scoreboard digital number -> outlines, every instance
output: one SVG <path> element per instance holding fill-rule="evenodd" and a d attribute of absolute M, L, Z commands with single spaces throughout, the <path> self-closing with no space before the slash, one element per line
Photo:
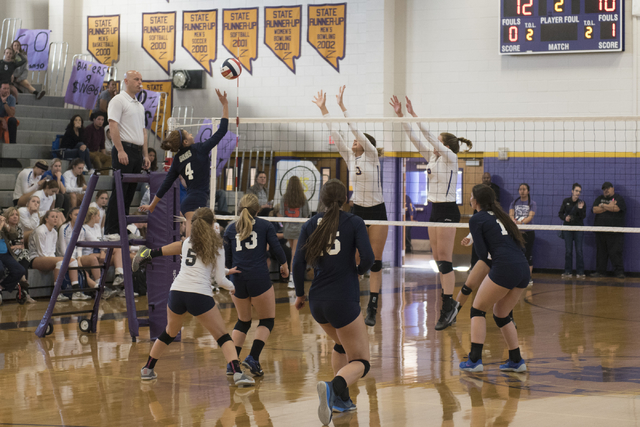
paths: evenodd
<path fill-rule="evenodd" d="M 624 50 L 624 16 L 623 9 L 625 0 L 501 0 L 501 39 L 500 54 L 507 55 L 553 53 L 607 52 Z"/>

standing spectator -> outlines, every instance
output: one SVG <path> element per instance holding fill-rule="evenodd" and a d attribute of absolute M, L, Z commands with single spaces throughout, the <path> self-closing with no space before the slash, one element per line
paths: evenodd
<path fill-rule="evenodd" d="M 26 63 L 26 58 L 22 59 L 19 61 L 14 61 L 14 52 L 11 47 L 7 47 L 4 51 L 3 59 L 0 62 L 0 84 L 6 83 L 10 85 L 13 79 L 13 74 L 16 68 L 20 67 Z M 17 97 L 17 89 L 11 86 L 8 90 L 14 95 L 12 96 Z"/>
<path fill-rule="evenodd" d="M 615 278 L 625 279 L 623 261 L 624 234 L 611 232 L 596 232 L 596 272 L 591 275 L 591 277 L 603 277 L 606 273 L 608 261 L 610 260 L 613 267 Z M 624 198 L 615 192 L 613 184 L 609 182 L 605 182 L 602 186 L 603 195 L 600 196 L 594 201 L 592 210 L 595 214 L 594 226 L 615 227 L 623 227 L 626 210 L 626 204 Z"/>
<path fill-rule="evenodd" d="M 62 169 L 62 161 L 58 158 L 52 159 L 52 161 L 50 170 L 45 172 L 43 175 L 43 179 L 50 181 L 55 181 L 58 185 L 59 191 L 56 197 L 55 205 L 54 205 L 56 209 L 61 209 L 65 213 L 69 213 L 69 206 L 70 202 L 69 197 L 66 193 L 65 181 L 61 171 Z"/>
<path fill-rule="evenodd" d="M 6 143 L 8 138 L 10 143 L 15 144 L 17 140 L 17 130 L 18 122 L 15 116 L 15 111 L 16 101 L 15 97 L 10 94 L 10 85 L 7 81 L 0 83 L 0 101 L 2 105 L 0 108 L 0 134 Z"/>
<path fill-rule="evenodd" d="M 45 91 L 43 90 L 39 92 L 33 87 L 27 79 L 28 75 L 28 63 L 27 52 L 22 49 L 21 43 L 17 40 L 12 43 L 12 47 L 14 54 L 14 62 L 21 65 L 17 66 L 13 73 L 13 80 L 16 87 L 19 85 L 28 90 L 28 92 L 35 95 L 36 99 L 40 99 L 45 95 Z"/>
<path fill-rule="evenodd" d="M 49 169 L 46 160 L 39 160 L 32 169 L 24 169 L 18 174 L 15 185 L 13 195 L 13 202 L 14 206 L 26 206 L 33 194 L 44 186 L 46 181 L 42 179 L 45 172 Z"/>
<path fill-rule="evenodd" d="M 519 193 L 520 197 L 511 203 L 509 210 L 509 217 L 517 224 L 531 224 L 537 209 L 537 205 L 536 202 L 531 200 L 529 184 L 523 183 L 519 187 Z M 525 255 L 529 264 L 530 274 L 532 273 L 533 260 L 532 255 L 532 251 L 535 238 L 535 230 L 527 230 L 522 233 L 525 241 Z M 532 277 L 529 282 L 529 286 L 533 285 Z"/>
<path fill-rule="evenodd" d="M 266 173 L 263 171 L 259 171 L 256 176 L 255 184 L 247 189 L 247 193 L 253 194 L 257 196 L 261 209 L 267 208 L 271 208 L 268 199 L 268 195 L 266 187 L 267 177 Z"/>
<path fill-rule="evenodd" d="M 105 118 L 104 114 L 99 114 L 94 117 L 93 122 L 84 129 L 84 142 L 88 149 L 92 165 L 100 174 L 108 174 L 108 170 L 104 173 L 106 169 L 110 169 L 112 162 L 110 153 L 107 153 L 105 147 L 105 133 L 103 128 Z"/>
<path fill-rule="evenodd" d="M 72 160 L 78 158 L 82 159 L 84 164 L 90 169 L 93 169 L 89 150 L 84 142 L 84 133 L 83 120 L 80 115 L 74 115 L 71 119 L 61 140 L 60 147 L 64 149 L 63 155 L 64 159 Z"/>
<path fill-rule="evenodd" d="M 280 216 L 292 218 L 308 218 L 310 213 L 307 199 L 304 193 L 304 189 L 298 176 L 294 176 L 289 179 L 280 207 Z M 283 232 L 284 238 L 288 240 L 292 254 L 296 254 L 296 248 L 298 240 L 303 223 L 288 222 L 284 223 Z M 288 289 L 294 289 L 293 275 L 290 273 Z M 292 271 L 290 266 L 289 272 Z"/>
<path fill-rule="evenodd" d="M 584 235 L 584 231 L 572 231 L 562 230 L 562 236 L 565 241 L 565 264 L 564 271 L 561 278 L 572 278 L 573 251 L 574 241 L 576 252 L 576 262 L 577 278 L 584 278 L 583 241 Z M 586 207 L 584 201 L 579 199 L 582 189 L 580 184 L 574 183 L 572 189 L 572 193 L 571 197 L 565 198 L 559 212 L 559 216 L 565 226 L 584 226 L 583 222 L 586 215 Z"/>
<path fill-rule="evenodd" d="M 91 119 L 95 118 L 97 114 L 102 114 L 107 116 L 109 103 L 116 96 L 117 88 L 117 83 L 112 79 L 108 81 L 107 89 L 101 92 L 92 111 L 91 115 Z"/>
<path fill-rule="evenodd" d="M 500 200 L 500 187 L 494 183 L 492 182 L 492 178 L 490 173 L 488 172 L 484 172 L 482 176 L 482 184 L 489 186 L 493 189 L 496 197 L 496 201 L 499 202 Z"/>
<path fill-rule="evenodd" d="M 109 104 L 108 112 L 110 131 L 114 146 L 112 150 L 112 160 L 113 168 L 124 173 L 140 173 L 143 168 L 148 169 L 150 165 L 147 147 L 147 134 L 145 130 L 144 107 L 136 98 L 136 94 L 142 90 L 142 78 L 140 73 L 134 70 L 130 70 L 125 74 L 124 91 L 115 96 Z M 104 233 L 107 240 L 119 240 L 119 231 L 115 182 L 107 208 Z M 122 190 L 124 194 L 125 213 L 129 213 L 131 203 L 135 195 L 137 183 L 127 183 L 122 185 Z"/>
<path fill-rule="evenodd" d="M 414 217 L 416 210 L 409 195 L 405 193 L 405 221 L 414 221 Z M 411 233 L 412 227 L 406 225 L 405 230 L 405 253 L 412 253 L 412 244 Z"/>
<path fill-rule="evenodd" d="M 62 175 L 65 180 L 67 193 L 69 194 L 70 200 L 70 208 L 80 206 L 87 188 L 86 182 L 82 173 L 85 165 L 81 158 L 76 158 L 71 162 L 67 171 Z"/>

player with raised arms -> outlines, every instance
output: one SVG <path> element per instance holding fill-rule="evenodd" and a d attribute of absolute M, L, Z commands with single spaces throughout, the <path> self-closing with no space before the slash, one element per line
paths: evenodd
<path fill-rule="evenodd" d="M 299 237 L 299 243 L 293 262 L 293 272 L 296 294 L 295 308 L 301 309 L 305 303 L 304 276 L 307 263 L 314 267 L 314 277 L 309 293 L 309 305 L 312 316 L 335 343 L 331 357 L 334 376 L 332 382 L 318 382 L 317 387 L 320 403 L 318 414 L 322 423 L 328 426 L 332 417 L 332 411 L 339 412 L 351 411 L 356 409 L 349 396 L 348 386 L 367 374 L 370 368 L 369 340 L 360 307 L 360 293 L 358 276 L 368 270 L 375 260 L 364 221 L 360 217 L 340 210 L 347 199 L 346 185 L 335 178 L 323 185 L 320 196 L 322 204 L 327 208 L 326 212 L 317 214 L 304 224 Z M 356 265 L 356 250 L 359 254 L 360 265 Z"/>
<path fill-rule="evenodd" d="M 161 148 L 174 153 L 174 160 L 164 181 L 158 190 L 151 204 L 141 206 L 138 210 L 152 212 L 176 179 L 181 175 L 187 184 L 187 195 L 181 203 L 181 211 L 186 219 L 186 237 L 190 236 L 191 218 L 195 210 L 200 207 L 206 206 L 210 191 L 210 164 L 209 155 L 211 151 L 222 139 L 227 133 L 229 116 L 227 94 L 216 89 L 216 93 L 223 107 L 223 113 L 218 130 L 206 141 L 195 145 L 193 135 L 182 129 L 172 131 L 162 143 Z"/>
<path fill-rule="evenodd" d="M 443 132 L 436 138 L 428 129 L 424 123 L 418 123 L 418 127 L 428 144 L 424 143 L 418 134 L 413 131 L 410 123 L 403 123 L 403 128 L 418 151 L 428 162 L 428 201 L 433 204 L 429 222 L 460 223 L 460 212 L 456 202 L 456 194 L 458 171 L 458 159 L 457 154 L 460 149 L 460 142 L 465 143 L 468 151 L 473 145 L 468 139 L 457 137 L 450 133 Z M 428 227 L 429 237 L 433 255 L 438 267 L 442 288 L 442 304 L 440 317 L 435 326 L 435 330 L 441 330 L 451 325 L 455 320 L 460 305 L 453 299 L 453 293 L 455 286 L 455 275 L 452 263 L 456 229 L 447 227 Z M 403 117 L 402 106 L 397 97 L 393 96 L 390 103 L 398 117 Z M 413 116 L 417 116 L 408 97 L 405 97 L 407 112 Z"/>
<path fill-rule="evenodd" d="M 186 312 L 194 316 L 211 334 L 215 338 L 229 365 L 236 385 L 245 386 L 256 384 L 254 380 L 242 372 L 232 339 L 226 329 L 225 323 L 215 303 L 210 283 L 210 277 L 214 274 L 218 285 L 234 293 L 234 286 L 225 276 L 225 257 L 222 239 L 219 233 L 214 231 L 215 215 L 209 208 L 198 208 L 191 218 L 194 234 L 183 241 L 178 241 L 152 251 L 161 256 L 182 255 L 180 271 L 171 286 L 167 309 L 167 327 L 154 343 L 147 362 L 141 370 L 141 380 L 152 380 L 157 378 L 154 368 L 157 361 L 181 330 Z"/>
<path fill-rule="evenodd" d="M 267 265 L 267 244 L 275 253 L 279 263 L 282 277 L 288 277 L 289 273 L 286 256 L 277 237 L 275 229 L 271 223 L 256 216 L 261 207 L 255 194 L 245 194 L 239 202 L 239 213 L 237 221 L 230 224 L 224 232 L 224 242 L 227 268 L 237 267 L 240 272 L 231 276 L 235 287 L 235 293 L 232 297 L 239 318 L 231 334 L 239 357 L 252 321 L 252 305 L 255 310 L 259 321 L 250 353 L 241 364 L 255 376 L 262 376 L 264 373 L 259 362 L 259 357 L 274 326 L 275 316 L 275 295 Z M 231 374 L 229 365 L 226 374 Z"/>
<path fill-rule="evenodd" d="M 332 127 L 332 123 L 327 122 L 327 126 L 339 152 L 346 163 L 350 173 L 350 180 L 353 184 L 354 191 L 351 199 L 353 203 L 352 213 L 366 220 L 387 221 L 387 214 L 382 191 L 381 178 L 381 170 L 379 157 L 383 155 L 383 148 L 377 148 L 375 138 L 358 130 L 354 124 L 350 123 L 348 125 L 355 139 L 351 147 L 346 144 L 337 128 Z M 387 238 L 388 230 L 388 225 L 372 225 L 367 226 L 370 243 L 376 258 L 370 270 L 370 295 L 365 322 L 366 326 L 375 326 L 379 296 L 382 280 L 382 256 Z M 320 90 L 313 101 L 320 109 L 324 117 L 328 117 L 329 113 L 326 107 L 326 93 Z M 343 102 L 343 97 L 345 86 L 341 86 L 336 99 L 345 117 L 349 116 Z"/>
<path fill-rule="evenodd" d="M 517 331 L 509 314 L 516 305 L 529 282 L 530 275 L 528 263 L 523 253 L 524 241 L 522 235 L 515 224 L 496 202 L 494 190 L 483 184 L 474 186 L 470 200 L 472 208 L 478 211 L 470 220 L 469 225 L 479 259 L 487 263 L 490 258 L 491 264 L 489 274 L 484 278 L 476 295 L 470 312 L 471 320 L 471 351 L 467 360 L 459 364 L 462 371 L 479 372 L 484 371 L 481 356 L 486 335 L 486 312 L 493 307 L 493 317 L 504 338 L 509 350 L 509 358 L 505 364 L 500 365 L 500 370 L 505 371 L 522 372 L 526 371 L 526 365 L 520 354 Z"/>

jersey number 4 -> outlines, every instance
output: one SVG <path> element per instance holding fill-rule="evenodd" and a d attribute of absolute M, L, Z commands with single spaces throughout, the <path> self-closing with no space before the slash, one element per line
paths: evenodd
<path fill-rule="evenodd" d="M 255 231 L 252 231 L 249 237 L 250 239 L 251 240 L 245 243 L 245 248 L 250 250 L 256 248 L 258 243 L 257 234 Z M 242 250 L 242 246 L 241 242 L 240 237 L 237 233 L 236 235 L 236 251 L 238 252 Z"/>
<path fill-rule="evenodd" d="M 192 168 L 191 167 L 191 162 L 188 162 L 185 168 L 185 174 L 189 180 L 193 180 L 194 176 L 194 172 Z"/>

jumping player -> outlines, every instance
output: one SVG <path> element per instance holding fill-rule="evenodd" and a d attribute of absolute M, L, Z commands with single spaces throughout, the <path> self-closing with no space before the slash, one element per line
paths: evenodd
<path fill-rule="evenodd" d="M 253 194 L 247 194 L 240 199 L 238 221 L 229 224 L 224 234 L 224 242 L 227 268 L 237 267 L 240 272 L 231 276 L 235 287 L 235 293 L 232 297 L 239 318 L 231 334 L 239 357 L 252 321 L 252 305 L 256 312 L 259 322 L 250 353 L 242 363 L 255 377 L 264 375 L 259 362 L 259 356 L 274 326 L 275 314 L 275 295 L 267 265 L 267 244 L 274 250 L 279 263 L 282 277 L 288 277 L 289 273 L 286 256 L 279 243 L 274 227 L 271 223 L 255 216 L 260 209 L 258 198 Z M 228 365 L 227 374 L 231 373 Z"/>
<path fill-rule="evenodd" d="M 226 330 L 225 323 L 215 303 L 209 279 L 214 273 L 218 284 L 233 293 L 235 287 L 224 275 L 224 253 L 222 239 L 214 230 L 215 216 L 209 208 L 199 208 L 191 218 L 194 234 L 183 242 L 179 241 L 151 251 L 163 256 L 182 254 L 181 269 L 170 289 L 167 311 L 167 327 L 154 343 L 147 362 L 141 370 L 141 380 L 152 380 L 157 378 L 154 368 L 157 361 L 179 333 L 184 321 L 184 316 L 187 311 L 196 318 L 211 334 L 215 338 L 231 368 L 235 384 L 239 386 L 254 385 L 255 381 L 242 372 L 232 340 Z"/>
<path fill-rule="evenodd" d="M 223 113 L 218 130 L 206 141 L 195 145 L 193 135 L 182 129 L 172 131 L 162 143 L 162 149 L 174 152 L 174 160 L 168 173 L 163 183 L 158 190 L 151 204 L 140 206 L 139 210 L 143 212 L 153 212 L 160 200 L 179 176 L 183 177 L 187 186 L 187 195 L 181 203 L 181 211 L 186 219 L 186 237 L 190 236 L 191 218 L 196 209 L 206 205 L 209 198 L 210 186 L 210 168 L 209 153 L 222 139 L 226 135 L 228 127 L 228 104 L 226 92 L 222 93 L 216 88 L 216 93 L 223 107 Z"/>
<path fill-rule="evenodd" d="M 349 123 L 349 127 L 355 139 L 351 147 L 347 146 L 337 129 L 333 128 L 331 123 L 326 123 L 329 130 L 339 152 L 347 164 L 350 174 L 350 180 L 353 184 L 354 191 L 351 199 L 353 203 L 353 213 L 365 220 L 374 220 L 387 221 L 387 215 L 382 192 L 381 179 L 381 169 L 379 157 L 383 155 L 383 148 L 376 148 L 376 140 L 370 135 L 360 132 L 353 123 Z M 379 296 L 382 280 L 382 256 L 387 238 L 388 225 L 371 225 L 367 226 L 370 243 L 375 256 L 375 260 L 370 270 L 370 295 L 365 322 L 366 326 L 375 326 Z M 324 117 L 328 117 L 329 113 L 326 107 L 326 94 L 321 90 L 313 101 L 320 109 Z M 348 117 L 347 110 L 343 102 L 343 97 L 345 86 L 341 86 L 336 99 L 345 117 Z"/>
<path fill-rule="evenodd" d="M 331 382 L 318 382 L 317 387 L 320 403 L 318 414 L 322 423 L 329 426 L 332 416 L 332 411 L 339 412 L 351 411 L 357 409 L 349 397 L 348 386 L 367 374 L 370 368 L 368 338 L 360 307 L 360 293 L 358 276 L 368 270 L 374 261 L 374 254 L 371 247 L 364 222 L 360 217 L 341 211 L 341 206 L 346 202 L 347 196 L 346 188 L 341 181 L 332 178 L 322 188 L 320 197 L 327 210 L 316 215 L 303 225 L 293 263 L 293 272 L 297 298 L 294 306 L 299 310 L 305 303 L 304 276 L 307 263 L 314 266 L 315 274 L 309 293 L 309 306 L 313 317 L 335 343 L 332 354 L 332 365 L 335 376 Z M 360 265 L 356 265 L 356 249 L 359 253 Z"/>
<path fill-rule="evenodd" d="M 473 208 L 478 211 L 471 219 L 469 225 L 479 259 L 486 262 L 491 258 L 491 266 L 488 276 L 484 278 L 478 290 L 471 309 L 471 349 L 468 360 L 460 363 L 460 370 L 475 372 L 484 371 L 481 357 L 483 345 L 486 337 L 486 312 L 493 307 L 494 320 L 500 329 L 509 349 L 509 358 L 505 364 L 500 365 L 500 370 L 507 371 L 522 372 L 526 371 L 526 365 L 521 356 L 516 328 L 509 314 L 515 306 L 528 284 L 530 275 L 527 261 L 521 248 L 524 246 L 524 240 L 516 225 L 495 201 L 495 194 L 491 188 L 481 183 L 473 188 L 470 201 Z"/>
<path fill-rule="evenodd" d="M 441 133 L 437 138 L 429 131 L 424 123 L 418 123 L 418 127 L 429 144 L 424 144 L 420 138 L 412 129 L 410 123 L 403 123 L 403 128 L 416 148 L 428 162 L 429 183 L 428 201 L 432 203 L 430 222 L 460 223 L 460 212 L 456 202 L 456 194 L 458 170 L 458 159 L 457 154 L 460 149 L 460 142 L 465 143 L 468 151 L 473 145 L 468 139 L 457 137 L 450 133 Z M 456 228 L 428 227 L 429 236 L 433 255 L 439 269 L 442 288 L 442 302 L 441 315 L 435 326 L 435 330 L 441 330 L 451 325 L 455 320 L 459 306 L 453 298 L 453 293 L 455 286 L 455 276 L 452 262 Z M 398 117 L 403 117 L 402 106 L 397 97 L 393 96 L 390 103 Z M 416 118 L 417 116 L 412 107 L 411 101 L 405 96 L 407 112 Z"/>

